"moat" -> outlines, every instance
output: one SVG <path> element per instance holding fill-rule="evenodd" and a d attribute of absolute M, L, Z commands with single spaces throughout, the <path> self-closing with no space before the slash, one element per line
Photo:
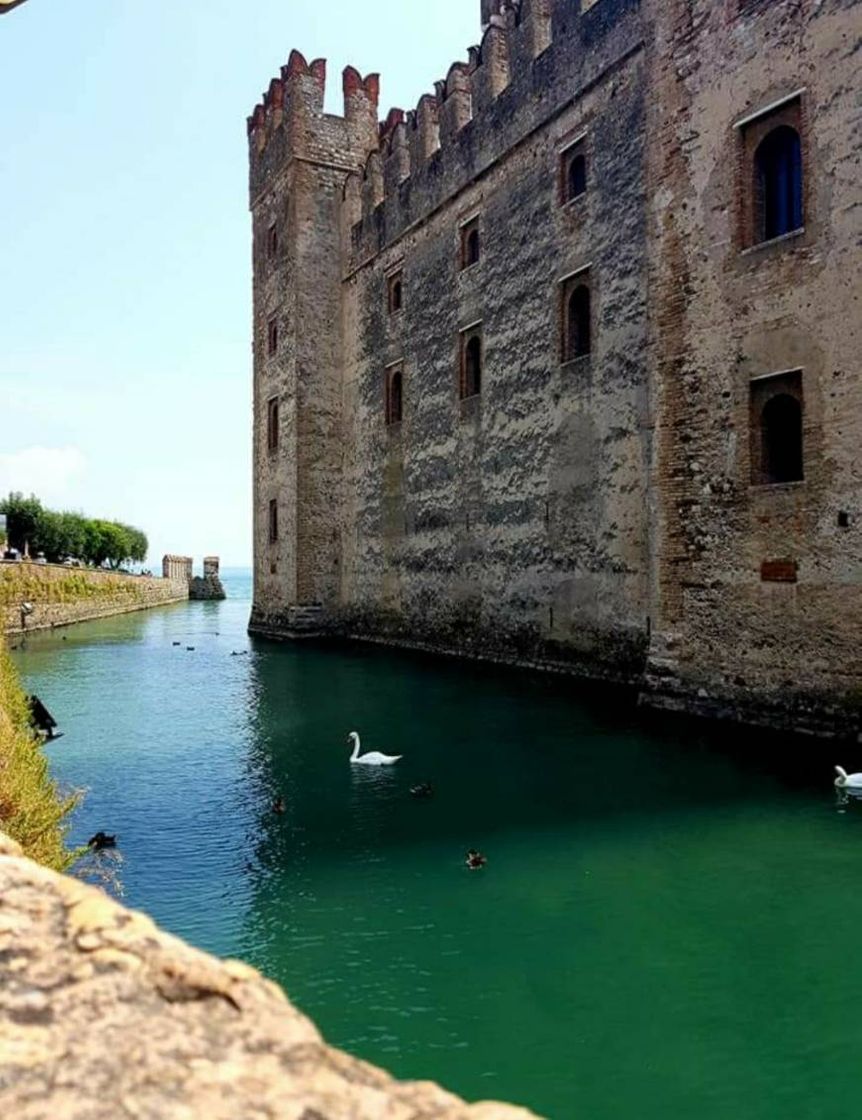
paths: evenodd
<path fill-rule="evenodd" d="M 362 647 L 282 646 L 247 640 L 250 579 L 226 569 L 227 602 L 183 604 L 31 637 L 15 657 L 27 685 L 51 708 L 67 735 L 48 749 L 56 776 L 88 791 L 71 831 L 77 843 L 101 828 L 119 835 L 124 902 L 205 949 L 246 959 L 280 982 L 332 1042 L 403 1077 L 433 1078 L 471 1099 L 492 1097 L 524 1104 L 555 1120 L 640 1120 L 670 1116 L 757 1120 L 808 1115 L 840 1120 L 854 1114 L 862 912 L 862 803 L 839 808 L 831 786 L 833 762 L 861 770 L 860 758 L 823 743 L 766 737 L 759 732 L 645 716 L 625 696 L 559 678 Z M 359 729 L 365 747 L 405 755 L 398 767 L 384 771 L 351 769 L 347 733 Z M 462 864 L 467 847 L 482 849 L 489 865 L 472 874 Z M 417 802 L 408 789 L 431 781 L 436 796 Z M 278 795 L 286 801 L 283 816 L 270 811 Z"/>

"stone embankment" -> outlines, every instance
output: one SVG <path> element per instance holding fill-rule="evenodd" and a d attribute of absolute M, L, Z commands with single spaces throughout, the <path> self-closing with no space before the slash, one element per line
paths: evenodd
<path fill-rule="evenodd" d="M 0 628 L 8 634 L 17 634 L 23 631 L 41 630 L 188 600 L 188 583 L 157 578 L 125 575 L 111 572 L 18 562 L 0 562 Z M 26 602 L 32 605 L 32 612 L 26 614 L 21 608 Z"/>
<path fill-rule="evenodd" d="M 311 1022 L 292 1007 L 280 989 L 246 965 L 209 956 L 162 932 L 149 918 L 120 906 L 99 890 L 25 860 L 14 843 L 0 833 L 0 1116 L 26 1120 L 118 1120 L 121 1116 L 155 1120 L 432 1120 L 536 1120 L 530 1112 L 497 1103 L 468 1105 L 431 1083 L 399 1083 L 382 1071 L 327 1046 Z"/>

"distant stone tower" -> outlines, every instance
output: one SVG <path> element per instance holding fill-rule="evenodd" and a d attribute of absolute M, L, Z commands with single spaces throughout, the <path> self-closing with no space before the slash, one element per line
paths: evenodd
<path fill-rule="evenodd" d="M 222 600 L 226 599 L 226 592 L 220 578 L 220 557 L 210 556 L 203 559 L 203 577 L 196 577 L 190 578 L 189 587 L 189 596 L 191 600 Z"/>
<path fill-rule="evenodd" d="M 344 117 L 323 114 L 326 61 L 307 62 L 296 50 L 248 121 L 250 157 L 250 201 L 253 218 L 254 293 L 254 594 L 252 631 L 301 634 L 326 628 L 327 607 L 337 602 L 339 584 L 341 483 L 340 468 L 342 298 L 341 205 L 346 176 L 363 168 L 368 153 L 378 146 L 378 77 L 362 78 L 352 67 L 343 71 Z"/>

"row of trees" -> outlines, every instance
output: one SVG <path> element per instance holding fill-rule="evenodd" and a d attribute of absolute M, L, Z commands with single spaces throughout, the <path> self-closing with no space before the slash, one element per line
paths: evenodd
<path fill-rule="evenodd" d="M 6 514 L 8 546 L 23 552 L 26 544 L 32 558 L 42 553 L 49 562 L 61 562 L 70 556 L 95 566 L 107 565 L 116 569 L 126 563 L 145 560 L 148 550 L 147 536 L 139 529 L 117 522 L 87 518 L 77 513 L 52 511 L 44 508 L 37 497 L 25 498 L 21 493 L 13 493 L 0 502 L 0 514 Z"/>

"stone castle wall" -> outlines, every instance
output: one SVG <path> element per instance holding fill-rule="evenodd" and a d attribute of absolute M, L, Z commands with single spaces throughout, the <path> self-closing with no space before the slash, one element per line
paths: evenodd
<path fill-rule="evenodd" d="M 289 1003 L 279 988 L 239 961 L 219 961 L 162 932 L 147 916 L 124 909 L 99 890 L 24 860 L 17 846 L 0 832 L 0 1115 L 18 1120 L 85 1116 L 90 1120 L 112 1120 L 128 1114 L 171 1120 L 232 1120 L 261 1115 L 277 1120 L 418 1120 L 537 1120 L 530 1112 L 498 1103 L 468 1105 L 431 1083 L 399 1083 L 384 1072 L 327 1046 L 312 1023 Z"/>
<path fill-rule="evenodd" d="M 859 165 L 861 144 L 855 60 L 862 31 L 862 5 L 853 2 L 740 4 L 732 19 L 727 5 L 677 1 L 656 21 L 647 192 L 650 203 L 650 286 L 656 310 L 650 322 L 656 429 L 653 641 L 649 666 L 649 695 L 659 704 L 819 730 L 855 731 L 862 705 L 862 423 Z M 747 244 L 745 202 L 749 189 L 745 128 L 764 130 L 758 112 L 792 97 L 766 117 L 766 128 L 798 111 L 802 140 L 804 228 L 777 243 Z M 752 406 L 760 379 L 796 370 L 803 400 L 804 480 L 766 485 L 756 480 L 757 433 Z"/>
<path fill-rule="evenodd" d="M 549 665 L 639 682 L 653 703 L 824 729 L 855 729 L 860 713 L 858 492 L 862 411 L 858 390 L 859 217 L 852 196 L 860 142 L 852 111 L 853 48 L 862 30 L 860 1 L 669 0 L 482 0 L 483 39 L 410 113 L 392 109 L 372 136 L 367 125 L 377 108 L 377 78 L 345 72 L 345 116 L 321 113 L 325 64 L 294 56 L 249 122 L 255 245 L 255 602 L 251 628 L 273 635 L 325 630 Z M 753 182 L 746 120 L 789 100 L 802 119 L 805 232 L 756 249 L 749 244 Z M 772 486 L 755 477 L 757 378 L 788 371 L 804 402 L 804 480 Z M 591 293 L 592 353 L 570 362 L 561 351 L 562 301 L 573 273 L 587 278 Z M 479 322 L 484 355 L 481 395 L 459 399 L 459 335 Z M 563 206 L 559 181 L 565 152 L 577 140 L 587 157 L 587 191 Z M 460 226 L 475 217 L 482 241 L 479 263 L 460 268 Z M 401 422 L 386 423 L 386 384 L 394 368 L 402 374 Z M 267 446 L 271 401 L 281 416 L 276 446 Z M 402 306 L 393 313 L 386 296 L 394 275 L 401 282 Z M 277 540 L 270 540 L 270 503 L 278 510 Z M 276 255 L 266 249 L 272 226 L 280 232 Z M 267 331 L 275 319 L 280 331 L 272 355 Z"/>
<path fill-rule="evenodd" d="M 22 603 L 30 603 L 34 610 L 23 620 L 26 631 L 42 630 L 188 600 L 188 584 L 163 579 L 133 576 L 110 572 L 17 562 L 0 562 L 0 624 L 7 635 L 22 633 Z"/>

